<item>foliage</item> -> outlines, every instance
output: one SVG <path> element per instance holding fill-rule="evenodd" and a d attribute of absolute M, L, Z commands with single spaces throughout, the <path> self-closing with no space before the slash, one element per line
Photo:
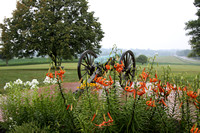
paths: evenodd
<path fill-rule="evenodd" d="M 60 64 L 63 59 L 70 59 L 74 56 L 83 52 L 84 50 L 89 49 L 93 50 L 98 53 L 101 46 L 99 44 L 103 37 L 104 33 L 101 28 L 101 24 L 98 22 L 98 18 L 94 18 L 94 12 L 88 12 L 88 2 L 85 0 L 56 0 L 42 0 L 38 1 L 34 0 L 22 0 L 17 2 L 17 9 L 13 13 L 13 17 L 5 19 L 4 24 L 0 25 L 3 30 L 2 37 L 3 43 L 9 41 L 9 45 L 11 45 L 16 57 L 33 57 L 35 53 L 38 56 L 42 56 L 49 55 L 51 59 L 52 59 L 56 66 Z"/>
<path fill-rule="evenodd" d="M 198 57 L 195 52 L 192 52 L 188 54 L 188 57 Z"/>
<path fill-rule="evenodd" d="M 39 133 L 47 133 L 46 129 L 49 129 L 46 127 L 43 128 L 45 129 L 40 129 L 42 128 L 38 127 L 38 123 L 31 122 L 29 123 L 23 123 L 23 124 L 19 126 L 15 126 L 14 129 L 11 130 L 10 133 L 36 133 L 34 132 Z"/>
<path fill-rule="evenodd" d="M 195 0 L 194 4 L 197 8 L 198 12 L 197 10 L 196 16 L 199 17 L 195 20 L 191 20 L 186 23 L 186 25 L 185 29 L 190 31 L 186 34 L 190 36 L 191 36 L 191 38 L 189 42 L 193 50 L 192 52 L 197 55 L 200 56 L 200 35 L 199 37 L 200 27 L 199 29 L 200 25 L 200 18 L 199 20 L 200 14 L 200 4 L 199 0 Z"/>
<path fill-rule="evenodd" d="M 145 55 L 139 55 L 136 59 L 137 62 L 142 63 L 142 64 L 147 63 L 148 59 Z"/>
<path fill-rule="evenodd" d="M 181 56 L 186 56 L 187 57 L 192 51 L 188 49 L 184 49 L 186 50 L 180 50 L 176 52 L 176 55 Z"/>
<path fill-rule="evenodd" d="M 6 60 L 6 64 L 8 67 L 8 61 L 12 59 L 14 57 L 14 53 L 12 47 L 12 43 L 10 39 L 10 34 L 6 34 L 6 35 L 1 37 L 1 38 L 0 43 L 0 59 L 4 60 L 5 62 Z M 0 34 L 5 34 L 6 30 L 7 31 L 9 30 L 4 26 L 0 24 L 0 28 L 4 30 L 1 31 L 4 31 Z M 6 24 L 10 23 L 8 19 L 5 19 L 4 22 Z M 1 41 L 1 40 L 5 40 L 3 41 Z"/>
<path fill-rule="evenodd" d="M 116 81 L 113 82 L 111 75 L 114 74 L 120 74 L 120 71 L 111 70 L 115 65 L 108 67 L 107 72 L 101 77 L 96 77 L 96 83 L 89 84 L 85 83 L 80 88 L 85 91 L 76 93 L 69 92 L 65 94 L 66 89 L 61 87 L 61 83 L 64 71 L 60 70 L 59 72 L 49 71 L 47 76 L 57 78 L 58 84 L 58 88 L 52 89 L 48 87 L 41 89 L 35 89 L 31 90 L 27 89 L 20 89 L 17 87 L 9 89 L 8 96 L 1 102 L 4 120 L 3 128 L 13 131 L 26 131 L 30 127 L 29 131 L 35 128 L 34 131 L 51 132 L 134 132 L 188 132 L 191 130 L 198 130 L 200 118 L 199 101 L 200 100 L 199 93 L 199 89 L 200 75 L 197 76 L 190 82 L 182 76 L 174 76 L 171 72 L 171 67 L 163 68 L 162 72 L 158 75 L 152 62 L 144 69 L 137 68 L 135 78 L 133 82 L 127 82 L 126 87 L 121 90 Z"/>

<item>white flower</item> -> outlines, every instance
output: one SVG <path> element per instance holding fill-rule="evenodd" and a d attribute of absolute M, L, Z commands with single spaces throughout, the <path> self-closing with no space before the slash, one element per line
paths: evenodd
<path fill-rule="evenodd" d="M 50 84 L 50 77 L 46 76 L 45 80 L 42 82 L 45 84 Z"/>
<path fill-rule="evenodd" d="M 31 83 L 33 85 L 38 85 L 40 83 L 36 80 L 38 79 L 33 79 Z"/>
<path fill-rule="evenodd" d="M 24 86 L 31 86 L 31 82 L 30 81 L 26 81 L 24 84 Z"/>
<path fill-rule="evenodd" d="M 23 83 L 21 79 L 16 79 L 18 80 L 14 81 L 14 84 L 20 85 L 18 84 L 23 84 Z"/>
<path fill-rule="evenodd" d="M 42 82 L 45 84 L 56 84 L 57 83 L 57 79 L 55 78 L 51 78 L 47 76 L 46 76 L 45 80 Z"/>
<path fill-rule="evenodd" d="M 30 89 L 38 89 L 39 87 L 35 84 L 33 84 Z"/>
<path fill-rule="evenodd" d="M 6 88 L 11 88 L 12 87 L 10 83 L 6 83 L 5 87 L 4 85 L 4 90 L 8 89 Z"/>
<path fill-rule="evenodd" d="M 53 79 L 52 77 L 51 82 L 52 84 L 56 84 L 57 83 L 57 79 L 55 78 Z"/>

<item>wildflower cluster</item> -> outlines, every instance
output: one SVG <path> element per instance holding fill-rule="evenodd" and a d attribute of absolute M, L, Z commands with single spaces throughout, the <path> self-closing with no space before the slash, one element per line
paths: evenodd
<path fill-rule="evenodd" d="M 95 83 L 85 83 L 85 82 L 81 84 L 82 85 L 76 88 L 81 89 L 85 89 L 87 87 L 97 87 L 97 84 Z"/>
<path fill-rule="evenodd" d="M 94 79 L 94 81 L 104 86 L 108 86 L 112 85 L 114 81 L 112 79 L 110 75 L 109 76 L 110 81 L 107 81 L 106 78 L 100 77 L 96 77 L 99 75 L 96 75 Z"/>
<path fill-rule="evenodd" d="M 122 72 L 122 71 L 124 67 L 124 65 L 122 61 L 121 60 L 121 64 L 117 63 L 114 65 L 114 67 L 118 73 Z"/>
<path fill-rule="evenodd" d="M 55 73 L 54 74 L 50 72 L 50 69 L 49 71 L 46 75 L 46 79 L 45 83 L 53 83 L 51 84 L 57 83 L 56 79 L 63 81 L 63 79 L 65 71 L 60 68 L 60 71 L 55 71 Z M 55 78 L 53 79 L 54 76 L 52 75 L 55 75 Z M 50 78 L 47 78 L 48 77 Z M 50 80 L 50 81 L 49 82 L 49 80 Z"/>
<path fill-rule="evenodd" d="M 198 129 L 196 124 L 194 124 L 190 131 L 190 133 L 200 133 L 199 127 Z"/>
<path fill-rule="evenodd" d="M 15 87 L 23 89 L 27 88 L 28 89 L 38 89 L 39 87 L 38 88 L 39 82 L 38 83 L 37 79 L 33 79 L 31 82 L 29 81 L 24 82 L 20 79 L 15 80 L 17 81 L 6 83 L 5 87 L 4 85 L 4 90 L 9 89 L 15 88 Z"/>

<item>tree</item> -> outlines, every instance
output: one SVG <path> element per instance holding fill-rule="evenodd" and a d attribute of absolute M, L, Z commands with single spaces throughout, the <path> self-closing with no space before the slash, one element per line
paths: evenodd
<path fill-rule="evenodd" d="M 184 50 L 180 50 L 176 52 L 176 55 L 181 56 L 188 56 L 192 51 L 193 50 L 186 49 Z"/>
<path fill-rule="evenodd" d="M 12 44 L 10 38 L 10 36 L 8 36 L 10 32 L 8 31 L 10 30 L 5 27 L 6 26 L 0 25 L 1 28 L 3 29 L 1 35 L 2 36 L 0 42 L 0 59 L 4 60 L 5 62 L 6 60 L 6 64 L 8 67 L 8 61 L 14 57 L 13 51 L 12 48 Z M 4 22 L 6 24 L 10 22 L 9 19 L 5 19 Z M 7 32 L 7 34 L 4 33 Z M 2 41 L 3 40 L 5 41 Z"/>
<path fill-rule="evenodd" d="M 49 55 L 57 67 L 58 61 L 60 64 L 62 59 L 70 59 L 74 56 L 76 56 L 81 53 L 87 49 L 92 50 L 99 54 L 101 48 L 100 43 L 103 37 L 104 33 L 101 28 L 101 24 L 98 22 L 98 18 L 93 17 L 94 12 L 88 12 L 88 2 L 85 0 L 26 0 L 22 0 L 17 2 L 17 9 L 13 12 L 13 16 L 10 19 L 10 23 L 6 24 L 7 23 L 1 24 L 9 29 L 10 29 L 11 33 L 5 31 L 5 34 L 9 34 L 10 36 L 15 56 L 20 57 L 32 57 L 36 52 L 38 56 L 42 56 Z"/>
<path fill-rule="evenodd" d="M 148 59 L 145 55 L 139 55 L 136 59 L 137 62 L 142 63 L 142 64 L 147 63 Z"/>
<path fill-rule="evenodd" d="M 188 21 L 186 24 L 186 28 L 184 29 L 188 30 L 190 31 L 185 35 L 187 35 L 191 36 L 191 38 L 189 41 L 189 45 L 190 44 L 193 50 L 194 54 L 195 55 L 196 55 L 200 56 L 200 0 L 195 0 L 194 5 L 196 6 L 198 10 L 196 14 L 198 18 L 196 19 L 198 20 L 194 20 Z"/>

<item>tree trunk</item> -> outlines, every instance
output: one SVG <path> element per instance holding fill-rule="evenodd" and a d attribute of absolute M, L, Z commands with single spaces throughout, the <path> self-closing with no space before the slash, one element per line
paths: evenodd
<path fill-rule="evenodd" d="M 56 68 L 57 66 L 57 60 L 56 59 L 54 60 L 55 66 Z"/>
<path fill-rule="evenodd" d="M 8 60 L 6 58 L 6 66 L 8 66 Z"/>

